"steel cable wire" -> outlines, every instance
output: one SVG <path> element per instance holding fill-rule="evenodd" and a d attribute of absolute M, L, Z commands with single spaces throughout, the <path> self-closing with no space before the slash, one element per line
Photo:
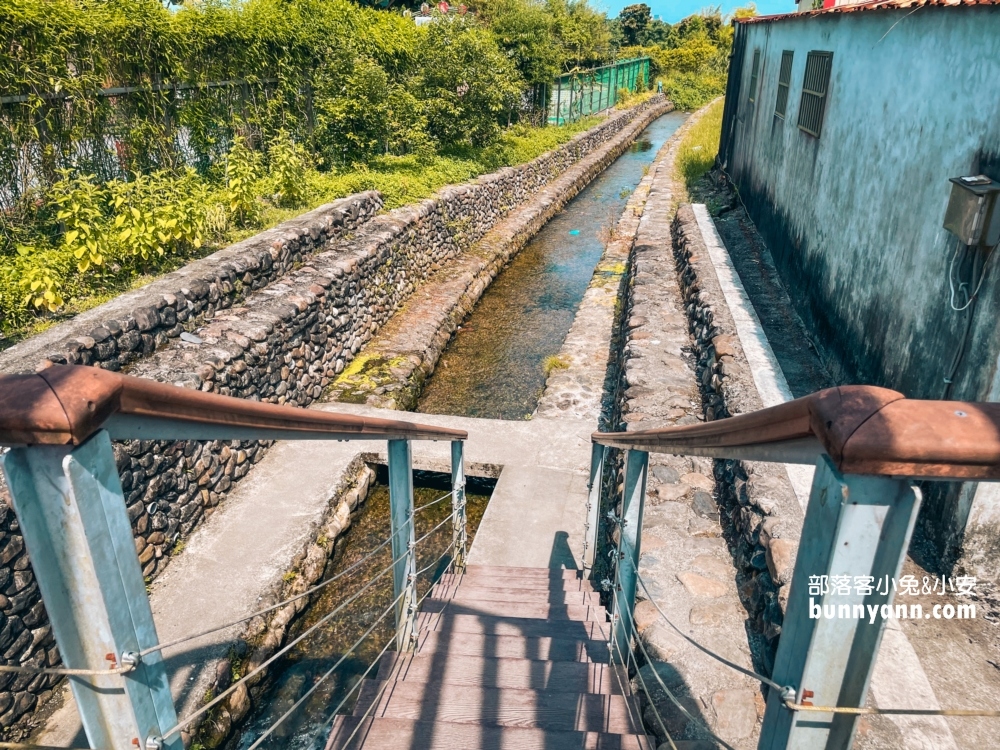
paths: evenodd
<path fill-rule="evenodd" d="M 651 672 L 662 690 L 683 715 L 707 732 L 713 739 L 728 750 L 736 750 L 732 746 L 712 732 L 705 721 L 696 718 L 687 710 L 667 687 L 654 666 L 635 625 L 634 619 L 631 619 L 631 628 L 635 639 L 646 661 L 651 667 Z M 646 683 L 643 681 L 644 689 Z"/>
<path fill-rule="evenodd" d="M 374 710 L 388 686 L 393 683 L 386 680 L 374 697 L 371 703 L 360 716 L 357 724 L 341 747 L 348 748 L 367 718 L 369 711 Z M 332 723 L 355 689 L 362 684 L 363 680 L 384 654 L 393 641 L 391 639 L 364 673 L 362 677 L 334 709 L 322 726 Z M 433 589 L 433 584 L 426 593 L 417 600 L 417 609 L 430 594 Z M 395 632 L 398 636 L 399 629 Z"/>
<path fill-rule="evenodd" d="M 250 746 L 247 750 L 255 750 L 303 703 L 332 675 L 375 629 L 389 613 L 393 612 L 396 606 L 400 602 L 407 592 L 403 591 L 378 617 L 371 626 L 316 682 Z M 400 629 L 396 628 L 397 635 Z"/>
<path fill-rule="evenodd" d="M 224 698 L 236 690 L 239 686 L 271 664 L 338 614 L 348 605 L 354 601 L 394 568 L 397 563 L 405 558 L 411 551 L 407 550 L 398 558 L 380 572 L 360 589 L 314 624 L 224 691 L 200 708 L 162 734 L 163 739 L 176 733 L 190 724 L 197 718 L 203 715 Z"/>
<path fill-rule="evenodd" d="M 376 554 L 392 542 L 391 537 L 381 543 L 365 556 L 341 572 L 301 593 L 288 598 L 278 603 L 256 611 L 239 619 L 220 625 L 214 626 L 198 633 L 178 638 L 171 641 L 153 646 L 139 652 L 140 657 L 197 639 L 251 620 L 258 616 L 266 614 L 312 594 L 328 586 L 339 579 L 355 570 L 369 560 Z"/>
<path fill-rule="evenodd" d="M 454 489 L 452 491 L 436 499 L 414 509 L 414 514 L 433 506 L 450 497 L 454 495 Z"/>
<path fill-rule="evenodd" d="M 836 713 L 866 715 L 914 715 L 968 717 L 1000 717 L 1000 710 L 980 709 L 886 709 L 871 707 L 812 706 L 794 702 L 788 696 L 794 694 L 794 688 L 782 686 L 770 679 L 753 671 L 739 666 L 704 646 L 678 628 L 663 612 L 653 597 L 639 573 L 633 566 L 639 584 L 662 619 L 680 635 L 700 650 L 723 664 L 776 690 L 783 703 L 789 710 L 822 713 Z M 631 559 L 624 557 L 631 563 Z"/>

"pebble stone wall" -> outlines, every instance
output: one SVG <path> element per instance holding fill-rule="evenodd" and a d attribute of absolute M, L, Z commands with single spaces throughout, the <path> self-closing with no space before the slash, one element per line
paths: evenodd
<path fill-rule="evenodd" d="M 599 125 L 529 163 L 483 176 L 468 184 L 445 188 L 432 198 L 373 218 L 383 205 L 379 193 L 362 193 L 330 204 L 198 262 L 75 318 L 0 354 L 0 372 L 20 372 L 67 363 L 90 364 L 210 392 L 281 404 L 312 404 L 423 280 L 485 235 L 506 214 L 649 109 L 663 106 L 663 97 L 656 97 L 634 108 L 612 114 Z M 151 579 L 168 563 L 171 548 L 207 516 L 261 457 L 268 444 L 236 441 L 128 441 L 114 446 L 143 573 Z M 0 592 L 0 656 L 6 664 L 58 664 L 58 656 L 14 516 L 5 502 L 0 503 Z M 0 673 L 0 728 L 9 728 L 47 698 L 58 679 Z"/>
<path fill-rule="evenodd" d="M 802 520 L 800 506 L 782 465 L 759 462 L 730 460 L 714 462 L 723 525 L 738 569 L 743 575 L 739 594 L 755 630 L 767 645 L 756 655 L 769 675 L 784 615 Z M 749 367 L 691 206 L 680 206 L 673 223 L 673 243 L 690 330 L 696 346 L 697 374 L 703 397 L 705 419 L 709 421 L 762 408 Z"/>

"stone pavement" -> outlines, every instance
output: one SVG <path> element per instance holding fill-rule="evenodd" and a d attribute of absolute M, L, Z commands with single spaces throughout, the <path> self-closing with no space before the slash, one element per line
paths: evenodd
<path fill-rule="evenodd" d="M 677 627 L 726 658 L 748 669 L 754 666 L 745 625 L 747 614 L 741 603 L 734 566 L 722 528 L 711 459 L 650 454 L 650 473 L 641 542 L 640 573 L 656 603 Z M 675 191 L 672 181 L 670 143 L 659 158 L 634 246 L 630 306 L 626 309 L 621 418 L 628 430 L 697 423 L 704 419 L 689 324 L 678 280 L 670 230 Z M 674 740 L 687 742 L 692 749 L 707 737 L 705 725 L 739 750 L 756 747 L 764 703 L 758 683 L 706 656 L 678 635 L 661 618 L 640 587 L 635 619 L 643 642 L 655 662 L 643 666 L 632 685 L 649 692 L 644 717 L 647 724 L 665 743 L 657 712 Z M 697 721 L 691 721 L 678 711 L 658 685 L 653 670 Z"/>

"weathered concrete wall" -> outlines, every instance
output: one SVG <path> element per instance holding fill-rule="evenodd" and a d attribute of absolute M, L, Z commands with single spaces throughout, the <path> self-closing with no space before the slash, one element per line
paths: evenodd
<path fill-rule="evenodd" d="M 969 277 L 972 252 L 967 254 L 941 226 L 951 189 L 948 177 L 982 172 L 1000 180 L 1000 123 L 994 104 L 1000 97 L 1000 7 L 928 7 L 912 15 L 906 10 L 828 14 L 738 25 L 720 156 L 768 245 L 799 312 L 827 347 L 825 364 L 840 382 L 865 382 L 891 387 L 918 398 L 992 399 L 1000 349 L 1000 273 L 989 269 L 975 305 L 965 314 L 951 309 L 949 274 L 957 252 L 954 284 Z M 927 495 L 922 516 L 924 531 L 937 546 L 945 567 L 965 554 L 965 565 L 981 577 L 997 575 L 979 563 L 1000 539 L 999 502 L 981 493 L 973 503 L 975 489 L 936 484 Z M 811 49 L 834 52 L 822 134 L 818 139 L 797 128 L 806 56 Z M 795 51 L 786 119 L 774 115 L 781 51 Z M 756 103 L 749 101 L 752 59 L 756 49 L 762 52 Z M 970 538 L 963 553 L 962 536 Z"/>
<path fill-rule="evenodd" d="M 541 188 L 634 123 L 668 106 L 661 96 L 630 110 L 614 113 L 601 124 L 531 162 L 441 190 L 434 198 L 372 218 L 383 204 L 378 193 L 364 193 L 335 202 L 189 266 L 69 321 L 0 354 L 0 372 L 18 372 L 63 362 L 94 364 L 204 391 L 302 407 L 312 403 L 425 279 L 474 244 L 518 205 L 534 197 Z M 191 532 L 262 457 L 268 443 L 229 441 L 131 441 L 114 445 L 144 575 L 152 579 L 167 565 L 173 545 Z M 0 654 L 6 663 L 39 666 L 59 659 L 13 512 L 0 502 L 0 593 Z M 0 727 L 8 727 L 48 697 L 57 678 L 0 673 Z M 182 339 L 184 330 L 197 335 Z"/>

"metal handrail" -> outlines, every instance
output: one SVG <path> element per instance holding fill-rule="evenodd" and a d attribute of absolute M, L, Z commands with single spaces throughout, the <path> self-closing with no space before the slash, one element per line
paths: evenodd
<path fill-rule="evenodd" d="M 651 452 L 790 463 L 813 464 L 825 453 L 841 473 L 941 480 L 1000 480 L 1000 403 L 912 400 L 897 391 L 871 386 L 844 386 L 825 390 L 770 408 L 702 424 L 627 432 L 592 434 L 593 444 Z"/>
<path fill-rule="evenodd" d="M 0 376 L 0 445 L 79 445 L 103 427 L 112 439 L 294 439 L 351 440 L 356 439 L 467 440 L 466 431 L 393 420 L 357 416 L 269 404 L 193 390 L 85 366 L 53 366 L 34 374 Z"/>

